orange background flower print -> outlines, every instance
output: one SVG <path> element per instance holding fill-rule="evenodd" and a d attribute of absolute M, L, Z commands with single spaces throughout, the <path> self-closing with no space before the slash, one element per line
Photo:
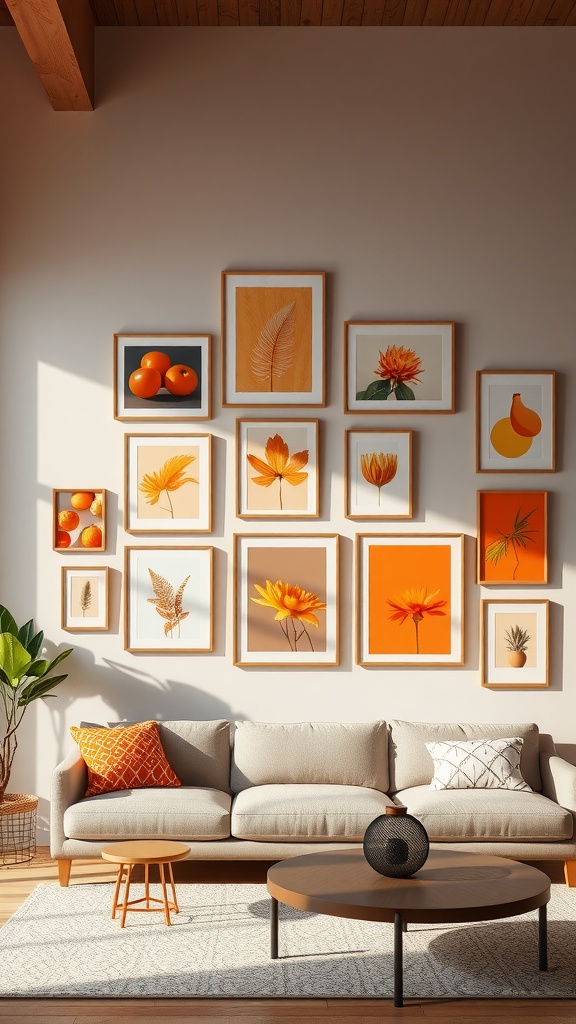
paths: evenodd
<path fill-rule="evenodd" d="M 304 393 L 312 391 L 312 289 L 307 287 L 237 287 L 236 295 L 236 392 L 288 393 L 293 392 Z M 278 354 L 278 346 L 284 349 L 281 373 L 270 376 L 266 371 L 271 369 L 270 354 L 272 349 Z M 282 326 L 274 319 L 284 310 Z M 264 331 L 267 339 L 259 344 Z M 277 335 L 278 343 L 273 342 Z"/>
<path fill-rule="evenodd" d="M 449 545 L 404 545 L 400 543 L 383 547 L 375 545 L 370 547 L 368 565 L 369 616 L 368 625 L 368 650 L 370 654 L 415 654 L 415 628 L 410 614 L 403 623 L 391 618 L 395 611 L 388 601 L 396 602 L 408 591 L 426 589 L 429 596 L 436 593 L 434 601 L 445 601 L 441 608 L 445 615 L 425 615 L 419 626 L 419 656 L 451 654 L 451 549 Z"/>

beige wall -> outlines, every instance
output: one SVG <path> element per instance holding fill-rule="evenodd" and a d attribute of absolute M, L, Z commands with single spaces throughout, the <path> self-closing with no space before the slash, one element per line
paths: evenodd
<path fill-rule="evenodd" d="M 0 412 L 2 447 L 0 599 L 22 620 L 34 614 L 54 646 L 73 643 L 76 650 L 59 697 L 29 711 L 11 787 L 38 792 L 46 813 L 50 770 L 69 746 L 68 725 L 79 721 L 147 717 L 242 717 L 267 720 L 409 718 L 428 720 L 535 720 L 562 741 L 575 740 L 576 584 L 574 529 L 576 515 L 575 295 L 575 32 L 571 29 L 416 29 L 99 30 L 97 37 L 97 109 L 93 114 L 53 113 L 15 32 L 0 30 L 1 193 Z M 302 529 L 342 535 L 341 666 L 336 670 L 241 669 L 232 667 L 231 537 L 234 532 L 275 532 L 279 524 L 237 521 L 234 512 L 234 409 L 221 409 L 220 272 L 225 269 L 324 269 L 328 275 L 328 406 L 318 414 L 322 424 L 321 518 Z M 123 562 L 123 434 L 149 426 L 117 423 L 112 417 L 113 332 L 211 332 L 214 336 L 214 530 L 209 536 L 190 540 L 216 546 L 215 652 L 209 656 L 130 655 L 123 648 L 121 581 Z M 397 531 L 466 534 L 466 659 L 463 668 L 369 670 L 354 665 L 353 537 L 379 527 L 343 518 L 344 428 L 355 426 L 410 426 L 415 432 L 415 515 Z M 550 490 L 550 583 L 521 593 L 551 599 L 551 688 L 545 692 L 493 692 L 479 687 L 478 623 L 480 596 L 519 596 L 519 590 L 479 588 L 474 582 L 476 489 L 520 487 Z M 454 319 L 457 323 L 457 411 L 455 415 L 343 417 L 343 320 L 354 319 Z M 474 372 L 481 369 L 555 369 L 558 373 L 558 471 L 555 475 L 477 476 L 474 467 Z M 60 566 L 82 560 L 51 551 L 51 489 L 93 486 L 109 489 L 109 550 L 84 560 L 112 566 L 112 626 L 108 634 L 66 634 L 60 630 Z"/>

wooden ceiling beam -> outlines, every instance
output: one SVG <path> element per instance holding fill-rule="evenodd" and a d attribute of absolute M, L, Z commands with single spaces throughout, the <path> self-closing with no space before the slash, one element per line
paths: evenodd
<path fill-rule="evenodd" d="M 9 0 L 5 0 L 19 34 L 54 109 L 60 111 L 85 111 L 94 109 L 94 20 L 88 0 Z"/>

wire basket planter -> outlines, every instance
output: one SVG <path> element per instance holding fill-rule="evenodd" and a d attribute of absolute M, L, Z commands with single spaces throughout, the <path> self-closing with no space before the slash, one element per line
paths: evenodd
<path fill-rule="evenodd" d="M 6 794 L 0 804 L 0 864 L 4 866 L 14 864 L 24 863 L 32 860 L 36 852 L 36 826 L 38 797 L 27 794 Z"/>

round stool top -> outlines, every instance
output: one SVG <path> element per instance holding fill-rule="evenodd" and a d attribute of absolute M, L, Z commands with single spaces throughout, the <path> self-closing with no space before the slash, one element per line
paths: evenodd
<path fill-rule="evenodd" d="M 153 839 L 119 842 L 102 849 L 101 854 L 102 858 L 115 863 L 128 864 L 137 864 L 164 863 L 182 859 L 189 855 L 190 851 L 188 845 L 180 842 Z"/>

